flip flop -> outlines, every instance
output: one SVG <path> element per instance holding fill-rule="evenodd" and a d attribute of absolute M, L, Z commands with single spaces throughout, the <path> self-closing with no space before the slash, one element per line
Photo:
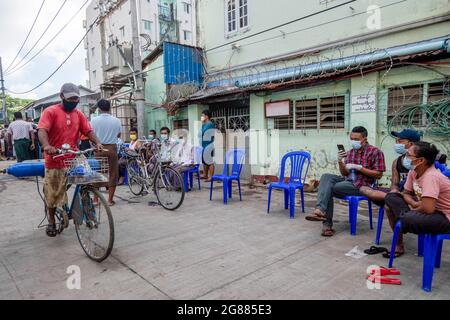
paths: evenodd
<path fill-rule="evenodd" d="M 372 246 L 368 249 L 364 250 L 364 254 L 365 253 L 369 255 L 372 255 L 380 253 L 385 253 L 389 252 L 387 248 L 381 247 Z"/>
<path fill-rule="evenodd" d="M 309 221 L 326 221 L 326 216 L 323 214 L 316 211 L 310 214 L 306 215 L 305 219 Z"/>
<path fill-rule="evenodd" d="M 397 252 L 397 250 L 394 254 L 394 257 L 397 258 L 402 256 L 405 252 Z M 383 252 L 383 257 L 389 259 L 390 259 L 390 252 L 385 252 L 384 254 Z"/>
<path fill-rule="evenodd" d="M 328 229 L 323 229 L 321 235 L 324 237 L 330 237 L 334 236 L 335 232 L 336 231 L 330 228 L 326 228 Z"/>
<path fill-rule="evenodd" d="M 400 275 L 400 271 L 398 269 L 392 268 L 387 268 L 380 266 L 378 269 L 374 268 L 369 271 L 370 275 L 378 276 L 393 275 Z"/>
<path fill-rule="evenodd" d="M 395 278 L 391 278 L 382 276 L 378 276 L 370 275 L 366 278 L 373 283 L 387 284 L 400 285 L 401 285 L 401 283 L 400 279 Z"/>

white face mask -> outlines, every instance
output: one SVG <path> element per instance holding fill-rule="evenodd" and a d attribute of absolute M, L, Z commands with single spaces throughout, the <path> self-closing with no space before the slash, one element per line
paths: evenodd
<path fill-rule="evenodd" d="M 168 135 L 162 134 L 161 136 L 161 140 L 164 141 L 166 141 L 168 139 Z"/>

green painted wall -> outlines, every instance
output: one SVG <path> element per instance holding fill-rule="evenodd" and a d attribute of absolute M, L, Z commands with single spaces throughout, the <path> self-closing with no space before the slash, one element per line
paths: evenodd
<path fill-rule="evenodd" d="M 369 5 L 377 5 L 380 9 L 380 31 L 413 22 L 422 22 L 429 18 L 449 13 L 450 4 L 449 0 L 430 0 L 388 1 L 384 0 L 358 1 L 333 9 L 329 9 L 347 1 L 337 0 L 326 5 L 317 0 L 253 0 L 249 1 L 249 28 L 244 32 L 239 32 L 230 36 L 225 35 L 225 6 L 223 0 L 198 0 L 198 6 L 199 34 L 201 35 L 199 45 L 207 50 L 208 72 L 217 71 L 230 67 L 300 50 L 324 45 L 347 38 L 372 33 L 377 30 L 368 26 L 374 13 L 366 13 Z M 366 52 L 371 49 L 382 48 L 399 45 L 446 35 L 450 29 L 450 22 L 446 21 L 429 26 L 379 37 L 368 42 L 321 52 L 321 58 L 325 56 L 329 59 L 336 58 L 342 55 L 352 55 L 358 52 Z M 266 32 L 259 33 L 269 28 L 325 10 L 327 11 Z M 285 65 L 296 64 L 302 59 L 284 62 Z M 233 50 L 232 44 L 237 46 L 240 50 Z M 251 35 L 256 35 L 248 39 L 240 40 Z M 309 59 L 303 59 L 303 62 L 313 62 Z M 314 55 L 312 60 L 317 60 L 318 56 Z M 218 49 L 210 50 L 218 46 L 222 46 Z"/>

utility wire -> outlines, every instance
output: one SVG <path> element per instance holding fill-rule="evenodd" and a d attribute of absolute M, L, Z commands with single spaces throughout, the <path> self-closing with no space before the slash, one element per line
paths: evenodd
<path fill-rule="evenodd" d="M 45 0 L 43 0 L 40 7 L 38 12 L 30 29 L 25 39 L 15 57 L 8 67 L 5 70 L 6 73 L 14 63 L 22 50 L 24 47 L 32 31 L 33 30 L 38 18 L 45 3 Z"/>
<path fill-rule="evenodd" d="M 17 67 L 31 52 L 37 45 L 44 36 L 53 23 L 56 19 L 62 9 L 67 2 L 67 0 L 64 0 L 64 1 L 53 18 L 47 26 L 39 38 L 34 44 L 22 58 L 13 68 L 13 69 Z"/>
<path fill-rule="evenodd" d="M 10 75 L 20 70 L 28 64 L 35 58 L 53 42 L 65 29 L 73 20 L 85 6 L 90 0 L 86 0 L 86 1 L 79 9 L 71 18 L 59 31 L 55 36 L 42 47 L 40 51 L 39 51 L 27 61 L 22 65 L 18 67 L 17 66 L 7 73 L 6 74 L 6 75 Z"/>
<path fill-rule="evenodd" d="M 39 88 L 54 76 L 68 60 L 82 43 L 90 31 L 97 22 L 98 21 L 100 17 L 97 17 L 93 23 L 92 23 L 87 31 L 80 41 L 67 57 L 57 68 L 54 72 L 43 81 L 39 84 L 33 88 L 27 91 L 23 92 L 15 92 L 8 90 L 7 91 L 14 94 L 19 95 L 26 94 L 31 92 Z"/>

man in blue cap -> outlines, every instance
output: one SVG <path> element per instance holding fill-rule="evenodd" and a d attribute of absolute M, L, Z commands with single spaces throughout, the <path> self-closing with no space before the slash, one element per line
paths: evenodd
<path fill-rule="evenodd" d="M 396 139 L 394 147 L 395 152 L 400 155 L 400 156 L 393 161 L 392 168 L 391 186 L 389 190 L 375 190 L 369 187 L 362 187 L 360 190 L 361 194 L 366 196 L 378 205 L 383 206 L 385 197 L 386 197 L 387 193 L 399 193 L 403 191 L 403 187 L 406 181 L 408 174 L 411 169 L 411 164 L 405 156 L 407 151 L 413 144 L 413 143 L 421 140 L 421 136 L 418 131 L 411 129 L 405 129 L 399 132 L 393 131 L 390 133 Z M 396 257 L 402 255 L 404 251 L 402 235 L 399 236 L 395 253 Z M 392 230 L 394 229 L 396 221 L 395 217 L 386 205 L 385 210 L 389 220 Z M 390 255 L 384 254 L 386 258 Z"/>

